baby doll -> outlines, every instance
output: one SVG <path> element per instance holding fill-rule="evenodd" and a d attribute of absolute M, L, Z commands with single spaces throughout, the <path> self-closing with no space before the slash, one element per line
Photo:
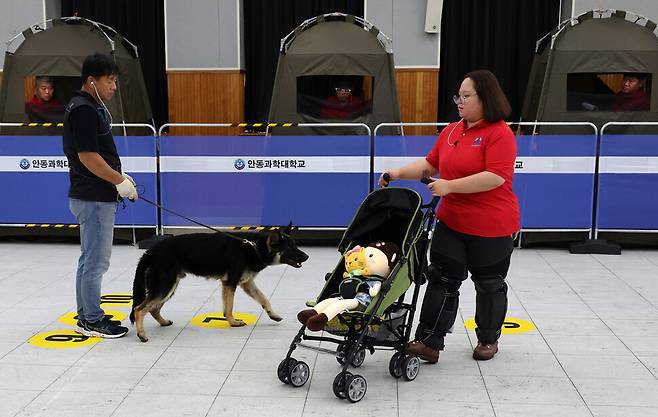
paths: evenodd
<path fill-rule="evenodd" d="M 364 248 L 357 246 L 345 253 L 345 265 L 346 271 L 343 275 L 344 279 L 340 284 L 339 289 L 340 297 L 329 298 L 322 301 L 312 308 L 301 311 L 297 316 L 299 321 L 312 331 L 318 331 L 323 329 L 329 320 L 341 313 L 350 310 L 364 310 L 379 292 L 382 280 L 387 277 L 393 264 L 397 260 L 399 249 L 394 243 L 386 242 L 374 242 Z"/>

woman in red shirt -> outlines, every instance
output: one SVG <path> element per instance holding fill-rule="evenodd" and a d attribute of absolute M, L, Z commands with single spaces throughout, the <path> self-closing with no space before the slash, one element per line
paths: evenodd
<path fill-rule="evenodd" d="M 503 120 L 511 113 L 511 108 L 495 76 L 487 70 L 477 70 L 466 75 L 454 100 L 458 107 L 461 120 L 451 124 L 442 130 L 433 148 L 426 157 L 403 167 L 387 171 L 391 180 L 404 179 L 418 179 L 438 174 L 440 178 L 427 185 L 432 195 L 442 197 L 437 213 L 438 222 L 432 240 L 429 266 L 427 272 L 428 284 L 414 340 L 407 347 L 407 353 L 433 363 L 438 361 L 439 353 L 444 347 L 444 336 L 452 329 L 458 310 L 459 288 L 470 272 L 476 288 L 476 332 L 479 342 L 472 355 L 475 360 L 490 360 L 498 350 L 498 340 L 507 310 L 507 286 L 505 282 L 513 247 L 513 234 L 519 230 L 519 209 L 516 197 L 512 190 L 512 180 L 517 150 L 515 136 Z M 382 175 L 379 180 L 380 186 L 387 185 Z"/>

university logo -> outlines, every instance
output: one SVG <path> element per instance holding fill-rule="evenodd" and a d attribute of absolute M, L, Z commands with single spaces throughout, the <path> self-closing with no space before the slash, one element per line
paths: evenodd
<path fill-rule="evenodd" d="M 19 164 L 19 165 L 21 169 L 26 170 L 30 168 L 30 163 L 28 159 L 22 158 Z"/>
<path fill-rule="evenodd" d="M 234 167 L 238 170 L 243 170 L 245 167 L 245 161 L 242 159 L 236 159 L 234 163 Z"/>

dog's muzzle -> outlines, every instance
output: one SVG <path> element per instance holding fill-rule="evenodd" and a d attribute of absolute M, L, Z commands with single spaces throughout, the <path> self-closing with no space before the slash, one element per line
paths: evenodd
<path fill-rule="evenodd" d="M 292 253 L 285 253 L 281 255 L 281 262 L 291 266 L 295 268 L 301 268 L 303 262 L 304 262 L 310 257 L 306 253 L 296 248 Z"/>

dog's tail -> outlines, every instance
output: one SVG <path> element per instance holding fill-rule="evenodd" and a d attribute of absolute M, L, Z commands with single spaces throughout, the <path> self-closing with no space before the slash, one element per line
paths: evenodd
<path fill-rule="evenodd" d="M 133 287 L 133 300 L 130 318 L 131 323 L 135 323 L 135 308 L 144 302 L 146 298 L 146 273 L 151 263 L 151 255 L 148 250 L 142 256 L 139 261 L 136 269 Z"/>

